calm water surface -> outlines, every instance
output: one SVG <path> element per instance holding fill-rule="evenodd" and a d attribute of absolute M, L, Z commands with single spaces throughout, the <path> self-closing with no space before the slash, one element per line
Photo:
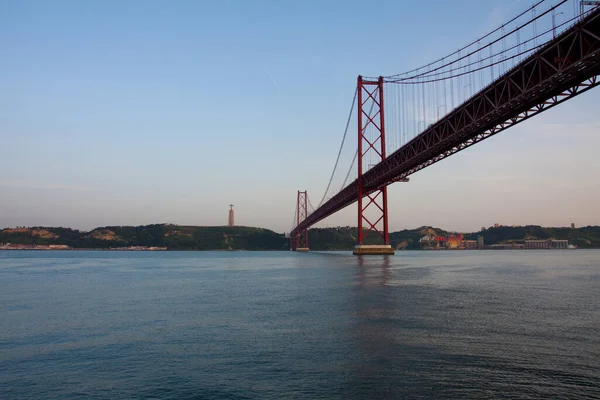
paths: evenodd
<path fill-rule="evenodd" d="M 391 257 L 358 258 L 345 253 L 231 252 L 0 252 L 0 399 L 212 399 L 353 398 L 567 398 L 571 399 L 600 398 L 600 251 L 403 252 Z"/>

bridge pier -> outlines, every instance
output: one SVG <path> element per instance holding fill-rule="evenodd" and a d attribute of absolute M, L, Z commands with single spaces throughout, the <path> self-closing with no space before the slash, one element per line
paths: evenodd
<path fill-rule="evenodd" d="M 394 255 L 395 253 L 393 248 L 389 245 L 356 245 L 353 251 L 353 255 Z"/>

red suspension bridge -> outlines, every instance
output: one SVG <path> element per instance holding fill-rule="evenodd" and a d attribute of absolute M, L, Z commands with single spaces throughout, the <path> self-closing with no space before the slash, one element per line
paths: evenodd
<path fill-rule="evenodd" d="M 600 1 L 573 1 L 574 12 L 563 11 L 569 0 L 558 1 L 554 4 L 541 0 L 503 25 L 454 52 L 422 67 L 400 74 L 375 78 L 358 76 L 355 93 L 339 152 L 325 193 L 317 207 L 312 206 L 306 191 L 299 191 L 290 238 L 291 248 L 300 251 L 308 250 L 308 227 L 358 201 L 358 225 L 356 254 L 394 254 L 389 244 L 387 187 L 394 182 L 406 182 L 410 175 L 458 152 L 595 87 L 600 84 Z M 357 127 L 357 145 L 347 145 L 347 135 L 353 120 Z M 379 238 L 380 245 L 363 245 L 363 239 L 371 232 Z M 340 168 L 346 157 L 350 167 L 346 171 Z M 337 193 L 333 188 L 337 179 L 343 182 Z M 557 16 L 573 15 L 559 23 Z"/>

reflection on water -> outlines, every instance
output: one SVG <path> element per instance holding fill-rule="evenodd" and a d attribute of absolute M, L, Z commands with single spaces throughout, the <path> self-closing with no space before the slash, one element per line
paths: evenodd
<path fill-rule="evenodd" d="M 402 358 L 394 336 L 393 322 L 396 311 L 391 292 L 385 288 L 390 278 L 391 256 L 357 256 L 357 284 L 353 293 L 353 304 L 356 314 L 355 318 L 356 324 L 354 330 L 356 335 L 357 347 L 360 351 L 352 367 L 353 374 L 349 384 L 353 393 L 374 398 L 385 398 L 395 395 L 395 390 L 391 386 L 396 369 L 401 367 Z"/>
<path fill-rule="evenodd" d="M 589 254 L 580 254 L 582 264 L 574 267 L 570 253 L 503 254 L 496 264 L 482 263 L 482 253 L 467 253 L 465 258 L 455 257 L 440 264 L 440 258 L 423 257 L 420 264 L 390 262 L 398 257 L 369 257 L 357 259 L 355 302 L 357 347 L 361 349 L 361 361 L 354 364 L 353 392 L 362 396 L 389 397 L 400 395 L 410 397 L 429 396 L 447 398 L 478 397 L 494 393 L 493 397 L 511 396 L 536 398 L 555 396 L 573 398 L 585 397 L 591 393 L 600 394 L 600 374 L 597 361 L 590 369 L 590 350 L 595 357 L 600 355 L 597 330 L 600 325 L 600 309 L 592 305 L 595 291 L 600 289 L 600 261 Z"/>
<path fill-rule="evenodd" d="M 600 251 L 473 252 L 405 252 L 392 256 L 355 256 L 342 252 L 321 253 L 183 252 L 149 253 L 73 252 L 64 253 L 0 252 L 0 297 L 2 325 L 0 332 L 0 399 L 120 398 L 199 399 L 242 398 L 581 398 L 600 397 L 600 311 L 597 300 L 600 289 Z"/>
<path fill-rule="evenodd" d="M 387 255 L 379 256 L 368 256 L 360 255 L 356 257 L 358 265 L 357 273 L 358 279 L 358 284 L 361 286 L 372 285 L 377 283 L 381 285 L 386 285 L 390 277 L 391 256 Z"/>

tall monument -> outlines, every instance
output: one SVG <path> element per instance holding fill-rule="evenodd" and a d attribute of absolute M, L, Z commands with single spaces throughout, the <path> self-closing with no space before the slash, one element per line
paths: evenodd
<path fill-rule="evenodd" d="M 229 227 L 233 227 L 234 225 L 234 215 L 233 204 L 230 204 L 230 207 L 228 221 L 228 225 Z"/>

